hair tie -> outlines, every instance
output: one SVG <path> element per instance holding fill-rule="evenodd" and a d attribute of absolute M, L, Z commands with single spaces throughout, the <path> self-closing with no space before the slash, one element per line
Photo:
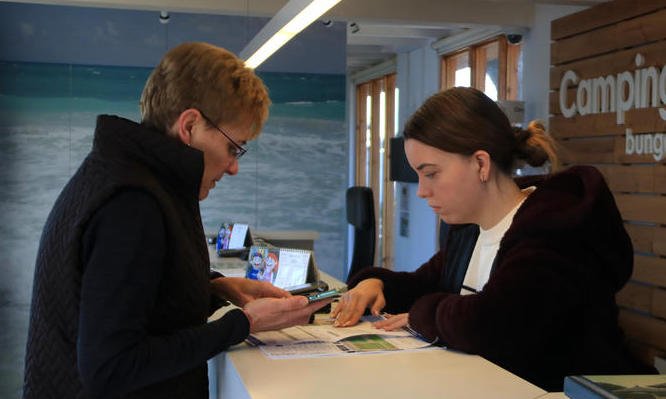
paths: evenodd
<path fill-rule="evenodd" d="M 529 130 L 523 129 L 519 127 L 513 127 L 514 134 L 519 144 L 524 142 L 528 140 L 531 136 L 532 134 Z"/>

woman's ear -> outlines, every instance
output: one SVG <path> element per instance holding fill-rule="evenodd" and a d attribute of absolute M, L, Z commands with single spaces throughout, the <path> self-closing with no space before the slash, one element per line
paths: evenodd
<path fill-rule="evenodd" d="M 478 168 L 479 179 L 482 183 L 486 183 L 489 179 L 491 171 L 491 166 L 490 155 L 486 151 L 482 150 L 477 150 L 472 156 L 474 161 Z"/>
<path fill-rule="evenodd" d="M 180 114 L 172 126 L 172 130 L 177 138 L 186 145 L 190 146 L 192 143 L 193 132 L 195 128 L 197 121 L 201 118 L 200 113 L 195 109 L 191 108 L 187 109 Z"/>

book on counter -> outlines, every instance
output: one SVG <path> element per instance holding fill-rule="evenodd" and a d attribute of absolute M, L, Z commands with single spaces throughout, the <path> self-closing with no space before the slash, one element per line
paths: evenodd
<path fill-rule="evenodd" d="M 660 374 L 658 375 L 591 375 L 569 376 L 565 377 L 564 384 L 564 392 L 566 396 L 572 399 L 649 399 L 666 398 L 666 375 Z"/>

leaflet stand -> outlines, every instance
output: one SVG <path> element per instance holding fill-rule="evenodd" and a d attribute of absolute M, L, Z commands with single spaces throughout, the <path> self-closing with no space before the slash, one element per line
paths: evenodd
<path fill-rule="evenodd" d="M 216 250 L 219 257 L 239 257 L 247 260 L 247 254 L 254 241 L 249 227 L 247 224 L 235 223 L 223 223 L 219 231 L 216 242 Z"/>
<path fill-rule="evenodd" d="M 293 294 L 298 294 L 315 291 L 320 291 L 327 288 L 326 284 L 319 281 L 319 273 L 313 251 L 300 249 L 253 245 L 249 250 L 248 263 L 246 277 L 252 279 L 270 282 L 276 286 L 289 291 Z"/>

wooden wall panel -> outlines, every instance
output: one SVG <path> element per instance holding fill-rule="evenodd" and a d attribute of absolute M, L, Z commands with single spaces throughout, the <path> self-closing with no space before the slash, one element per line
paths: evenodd
<path fill-rule="evenodd" d="M 615 0 L 554 21 L 551 26 L 552 36 L 549 105 L 549 130 L 563 149 L 562 160 L 564 164 L 594 164 L 606 179 L 615 199 L 634 247 L 634 268 L 631 280 L 617 295 L 617 302 L 621 308 L 620 323 L 631 342 L 631 349 L 645 361 L 651 363 L 654 357 L 666 353 L 666 153 L 658 154 L 666 148 L 666 121 L 661 118 L 659 110 L 665 107 L 658 98 L 658 104 L 649 104 L 647 108 L 631 109 L 624 114 L 624 121 L 618 124 L 615 111 L 567 118 L 562 115 L 559 102 L 560 81 L 566 71 L 573 70 L 580 80 L 608 76 L 627 71 L 633 75 L 637 69 L 655 66 L 659 74 L 666 65 L 666 0 L 644 1 Z M 649 136 L 653 141 L 652 151 L 627 154 L 627 128 L 631 131 L 635 151 L 637 143 L 641 148 Z M 566 94 L 567 105 L 572 104 L 578 95 L 576 85 L 569 85 Z M 642 56 L 637 67 L 637 53 Z"/>
<path fill-rule="evenodd" d="M 616 296 L 616 300 L 619 306 L 631 310 L 636 310 L 647 316 L 658 317 L 666 320 L 666 289 L 663 289 L 642 284 L 638 284 L 633 282 L 628 282 Z"/>
<path fill-rule="evenodd" d="M 588 137 L 602 135 L 621 135 L 625 133 L 625 128 L 616 124 L 614 114 L 606 113 L 608 114 L 586 115 L 576 115 L 570 118 L 566 118 L 562 116 L 555 116 L 550 119 L 549 129 L 552 135 L 557 138 L 582 137 Z"/>
<path fill-rule="evenodd" d="M 588 137 L 602 135 L 624 135 L 629 126 L 632 130 L 633 134 L 664 132 L 666 129 L 666 122 L 660 118 L 658 110 L 654 108 L 646 108 L 642 109 L 633 109 L 625 112 L 625 125 L 617 125 L 615 112 L 587 115 L 582 116 L 577 114 L 569 119 L 559 115 L 550 118 L 549 130 L 553 136 L 557 138 L 580 137 Z M 559 104 L 556 109 L 559 111 Z"/>
<path fill-rule="evenodd" d="M 661 256 L 666 256 L 666 227 L 655 225 L 643 225 L 630 222 L 624 225 L 630 237 L 636 251 L 646 253 L 652 253 Z"/>
<path fill-rule="evenodd" d="M 549 98 L 548 102 L 550 118 L 561 115 L 561 110 L 559 104 L 559 91 L 554 91 L 552 87 L 548 94 Z M 575 96 L 575 88 L 573 88 L 568 90 L 567 100 Z M 554 84 L 559 87 L 559 81 L 554 83 L 552 76 L 550 79 L 551 86 Z"/>
<path fill-rule="evenodd" d="M 626 130 L 627 127 L 631 128 L 634 134 L 659 132 L 663 132 L 666 127 L 666 122 L 660 118 L 658 110 L 654 108 L 646 108 L 642 109 L 632 109 L 624 113 L 625 121 L 624 126 Z M 608 114 L 612 120 L 616 120 L 616 116 L 615 113 Z"/>
<path fill-rule="evenodd" d="M 658 348 L 662 350 L 666 350 L 666 322 L 662 320 L 639 314 L 625 310 L 621 310 L 619 317 L 620 324 L 627 336 Z"/>
<path fill-rule="evenodd" d="M 549 113 L 554 116 L 561 116 L 561 111 L 559 101 L 559 90 L 551 90 L 549 93 Z M 567 102 L 569 104 L 576 95 L 576 87 L 572 87 L 567 90 Z M 557 83 L 558 88 L 560 83 Z M 552 77 L 551 80 L 552 83 Z"/>
<path fill-rule="evenodd" d="M 626 154 L 626 146 L 625 137 L 614 137 L 615 145 L 614 154 L 615 162 L 624 164 L 635 163 L 639 163 L 648 164 L 657 162 L 656 154 L 652 152 L 647 154 L 644 153 L 640 154 L 635 153 L 631 154 Z M 666 162 L 666 149 L 663 149 L 662 158 L 659 162 Z M 634 136 L 634 141 L 644 139 L 642 138 Z M 662 142 L 666 140 L 666 137 L 662 137 Z M 638 145 L 644 146 L 644 143 Z"/>
<path fill-rule="evenodd" d="M 631 239 L 635 251 L 646 253 L 652 252 L 656 226 L 652 225 L 642 225 L 629 222 L 630 223 L 625 223 L 625 228 Z"/>
<path fill-rule="evenodd" d="M 645 253 L 652 253 L 661 256 L 666 256 L 666 227 L 655 225 L 643 225 L 630 222 L 625 224 L 625 228 L 632 240 L 632 243 L 635 251 Z"/>
<path fill-rule="evenodd" d="M 637 255 L 634 258 L 634 271 L 632 276 L 632 280 L 643 283 L 666 287 L 666 258 Z"/>
<path fill-rule="evenodd" d="M 657 10 L 666 6 L 666 0 L 623 0 L 604 3 L 597 6 L 559 19 L 554 21 L 551 26 L 551 36 L 552 40 L 558 40 L 572 35 L 581 33 L 630 18 Z"/>
<path fill-rule="evenodd" d="M 604 176 L 611 190 L 615 192 L 631 192 L 650 193 L 655 191 L 654 179 L 655 171 L 654 167 L 642 165 L 637 166 L 615 165 L 600 165 L 598 168 Z"/>
<path fill-rule="evenodd" d="M 574 36 L 551 43 L 551 64 L 556 65 L 581 59 L 604 54 L 629 47 L 633 47 L 647 42 L 661 40 L 666 38 L 666 26 L 663 22 L 666 18 L 666 9 L 663 9 L 641 16 Z"/>
<path fill-rule="evenodd" d="M 507 47 L 507 59 L 506 66 L 507 64 L 506 79 L 507 83 L 506 86 L 506 98 L 509 100 L 518 100 L 520 95 L 520 81 L 519 66 L 521 63 L 519 60 L 521 56 L 521 45 L 508 44 Z"/>
<path fill-rule="evenodd" d="M 652 290 L 651 307 L 651 314 L 662 319 L 666 319 L 666 289 L 656 288 Z"/>
<path fill-rule="evenodd" d="M 652 306 L 653 288 L 645 285 L 629 282 L 616 296 L 616 300 L 618 305 L 638 310 L 646 313 L 650 312 Z"/>
<path fill-rule="evenodd" d="M 654 172 L 655 190 L 661 193 L 666 193 L 666 165 L 656 165 L 654 168 Z"/>
<path fill-rule="evenodd" d="M 565 140 L 559 142 L 561 149 L 561 159 L 563 164 L 587 164 L 610 163 L 614 163 L 614 157 L 615 141 L 613 137 L 600 137 L 598 138 L 586 138 Z"/>
<path fill-rule="evenodd" d="M 644 63 L 642 67 L 657 66 L 663 66 L 666 62 L 666 42 L 662 41 L 652 43 L 621 51 L 612 53 L 598 57 L 587 59 L 558 66 L 554 66 L 550 71 L 550 88 L 553 90 L 559 90 L 561 80 L 567 70 L 574 70 L 579 79 L 584 79 L 595 78 L 601 76 L 614 75 L 628 70 L 631 71 L 636 68 L 635 59 L 636 54 L 639 53 L 644 56 Z"/>
<path fill-rule="evenodd" d="M 664 227 L 654 228 L 653 245 L 653 251 L 654 253 L 662 256 L 666 256 L 666 228 Z"/>
<path fill-rule="evenodd" d="M 558 65 L 595 55 L 607 53 L 617 49 L 618 41 L 617 37 L 619 29 L 618 25 L 611 25 L 602 28 L 557 41 L 551 44 L 551 61 L 552 65 Z"/>
<path fill-rule="evenodd" d="M 666 197 L 659 195 L 629 194 L 615 194 L 615 199 L 618 207 L 624 219 L 626 220 L 666 224 Z"/>
<path fill-rule="evenodd" d="M 618 47 L 615 49 L 618 50 L 633 46 L 638 46 L 642 44 L 658 40 L 666 39 L 666 24 L 663 22 L 666 21 L 666 7 L 662 9 L 628 20 L 619 23 L 618 38 Z"/>
<path fill-rule="evenodd" d="M 589 137 L 599 135 L 619 135 L 624 134 L 625 130 L 622 126 L 617 126 L 614 118 L 609 117 L 609 115 L 599 114 L 601 115 L 586 115 L 584 116 L 576 115 L 570 118 L 566 118 L 562 116 L 555 116 L 550 118 L 549 129 L 550 133 L 556 138 L 585 137 Z"/>
<path fill-rule="evenodd" d="M 654 154 L 625 154 L 625 138 L 621 136 L 617 137 L 611 137 L 603 136 L 601 137 L 588 137 L 567 139 L 558 141 L 561 152 L 562 163 L 566 165 L 571 164 L 603 164 L 616 163 L 627 164 L 631 163 L 644 164 L 655 163 Z M 663 157 L 659 162 L 666 162 L 666 148 Z M 660 193 L 664 186 L 660 186 Z M 663 180 L 662 176 L 659 180 Z"/>

